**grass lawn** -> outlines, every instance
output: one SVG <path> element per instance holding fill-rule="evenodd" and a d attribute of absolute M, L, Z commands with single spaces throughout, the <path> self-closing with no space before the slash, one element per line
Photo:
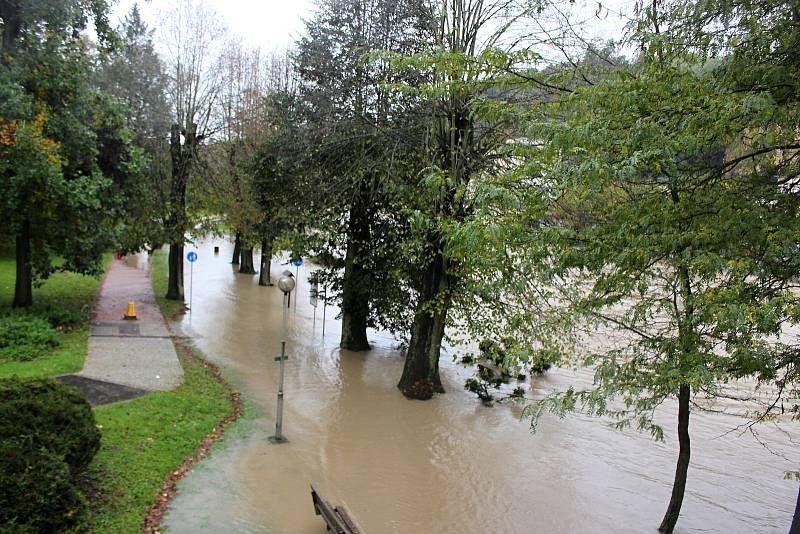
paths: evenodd
<path fill-rule="evenodd" d="M 188 344 L 180 343 L 176 346 L 184 371 L 184 383 L 174 391 L 152 393 L 138 399 L 95 408 L 95 414 L 103 436 L 101 448 L 90 467 L 89 474 L 93 508 L 93 532 L 116 534 L 141 532 L 144 517 L 152 505 L 166 478 L 177 469 L 187 457 L 192 456 L 203 438 L 210 433 L 219 421 L 231 413 L 233 406 L 229 390 L 217 381 L 203 363 L 201 356 Z M 154 287 L 163 315 L 172 317 L 184 311 L 183 304 L 165 300 L 162 296 L 166 291 L 166 255 L 159 251 L 154 257 L 152 277 Z"/>
<path fill-rule="evenodd" d="M 79 371 L 83 366 L 87 350 L 89 327 L 92 317 L 92 310 L 101 281 L 97 278 L 70 273 L 55 273 L 42 286 L 33 288 L 34 305 L 23 313 L 45 317 L 56 317 L 74 322 L 73 326 L 60 329 L 60 346 L 54 349 L 46 355 L 31 361 L 0 361 L 0 378 L 13 376 L 26 377 L 45 377 Z M 13 254 L 3 253 L 0 257 L 0 315 L 20 312 L 11 308 L 14 293 L 15 265 Z M 106 268 L 112 255 L 108 254 L 103 257 Z"/>
<path fill-rule="evenodd" d="M 203 437 L 211 433 L 216 424 L 231 412 L 232 406 L 228 392 L 223 385 L 216 381 L 190 347 L 178 345 L 177 349 L 184 369 L 184 384 L 174 391 L 153 393 L 135 400 L 95 408 L 96 419 L 103 435 L 101 449 L 91 465 L 89 474 L 98 493 L 91 498 L 95 507 L 93 531 L 104 533 L 139 533 L 144 519 L 165 479 L 178 468 L 186 457 L 192 455 Z"/>

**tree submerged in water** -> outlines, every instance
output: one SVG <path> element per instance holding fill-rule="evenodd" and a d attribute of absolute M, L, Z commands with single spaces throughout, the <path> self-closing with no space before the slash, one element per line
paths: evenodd
<path fill-rule="evenodd" d="M 549 202 L 548 214 L 534 230 L 521 224 L 509 234 L 529 237 L 528 247 L 522 247 L 508 291 L 513 292 L 516 306 L 508 323 L 529 333 L 542 353 L 554 355 L 556 364 L 594 368 L 594 385 L 555 393 L 525 408 L 534 426 L 546 410 L 562 417 L 576 410 L 611 419 L 616 428 L 633 427 L 664 440 L 664 429 L 654 421 L 654 414 L 664 402 L 676 401 L 679 451 L 671 497 L 658 531 L 672 533 L 678 520 L 687 483 L 691 452 L 689 424 L 691 410 L 708 396 L 725 395 L 724 385 L 742 377 L 768 384 L 783 380 L 791 350 L 780 340 L 782 329 L 800 322 L 800 302 L 794 292 L 796 274 L 800 269 L 797 162 L 780 147 L 796 146 L 796 111 L 760 85 L 744 86 L 748 73 L 736 67 L 735 55 L 721 60 L 693 54 L 677 36 L 684 18 L 657 12 L 656 5 L 644 10 L 636 38 L 642 53 L 635 65 L 620 65 L 591 85 L 578 87 L 554 104 L 551 115 L 531 124 L 531 134 L 541 145 L 527 149 L 526 171 L 509 176 L 509 188 L 523 206 Z M 677 28 L 672 35 L 665 31 L 671 24 Z"/>
<path fill-rule="evenodd" d="M 463 365 L 477 365 L 477 372 L 465 381 L 465 389 L 476 394 L 484 404 L 490 405 L 496 400 L 496 396 L 504 386 L 513 382 L 524 382 L 529 374 L 531 380 L 545 373 L 551 366 L 550 362 L 533 356 L 529 351 L 520 352 L 513 340 L 507 339 L 500 343 L 488 338 L 481 341 L 478 348 L 480 353 L 478 357 L 468 354 L 462 357 L 460 361 Z M 525 399 L 525 389 L 518 385 L 512 392 L 500 398 L 499 402 L 506 400 L 519 401 Z M 489 391 L 495 389 L 495 394 Z"/>

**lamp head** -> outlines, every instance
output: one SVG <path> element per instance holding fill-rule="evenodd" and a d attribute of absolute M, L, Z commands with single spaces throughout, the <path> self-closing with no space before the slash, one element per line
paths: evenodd
<path fill-rule="evenodd" d="M 295 287 L 295 281 L 293 276 L 289 272 L 288 276 L 285 272 L 278 280 L 278 286 L 280 290 L 286 294 L 290 293 Z"/>

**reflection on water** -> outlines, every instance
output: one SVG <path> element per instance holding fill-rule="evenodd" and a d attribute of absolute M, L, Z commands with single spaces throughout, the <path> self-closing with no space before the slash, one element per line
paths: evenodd
<path fill-rule="evenodd" d="M 535 436 L 519 417 L 521 409 L 509 406 L 484 407 L 461 386 L 470 372 L 442 356 L 442 377 L 448 393 L 427 402 L 405 400 L 395 387 L 404 363 L 388 336 L 371 331 L 372 352 L 352 353 L 338 349 L 339 325 L 333 309 L 328 309 L 325 338 L 321 334 L 322 306 L 315 315 L 308 301 L 307 266 L 301 267 L 297 309 L 293 303 L 289 311 L 284 432 L 290 443 L 276 446 L 266 441 L 273 432 L 282 295 L 277 287 L 258 287 L 257 276 L 239 275 L 230 264 L 230 244 L 210 241 L 198 244 L 199 259 L 194 267 L 194 310 L 182 320 L 195 332 L 198 347 L 227 370 L 257 414 L 190 476 L 166 523 L 171 532 L 241 532 L 324 533 L 324 522 L 313 513 L 308 483 L 313 482 L 332 503 L 344 503 L 367 533 L 626 533 L 655 532 L 668 502 L 676 458 L 675 405 L 666 405 L 657 417 L 667 430 L 666 443 L 656 443 L 634 431 L 615 431 L 596 419 L 575 416 L 562 421 L 545 416 Z M 771 453 L 749 436 L 725 432 L 742 422 L 734 417 L 694 413 L 691 424 L 693 452 L 687 491 L 677 532 L 760 533 L 788 531 L 798 484 L 783 480 L 783 472 L 797 467 L 800 456 L 791 442 L 798 426 L 786 426 L 791 434 L 764 425 L 760 435 L 779 456 Z M 538 380 L 529 396 L 571 383 L 591 381 L 591 373 L 556 370 Z M 222 246 L 220 256 L 212 254 L 213 243 Z"/>

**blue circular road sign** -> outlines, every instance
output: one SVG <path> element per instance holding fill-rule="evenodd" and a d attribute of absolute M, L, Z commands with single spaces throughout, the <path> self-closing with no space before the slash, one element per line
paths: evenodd
<path fill-rule="evenodd" d="M 187 254 L 187 260 L 190 262 L 194 262 L 197 260 L 198 256 L 196 252 L 192 251 Z"/>
<path fill-rule="evenodd" d="M 292 260 L 292 264 L 297 267 L 301 266 L 303 263 L 303 262 L 302 258 L 296 258 Z"/>

